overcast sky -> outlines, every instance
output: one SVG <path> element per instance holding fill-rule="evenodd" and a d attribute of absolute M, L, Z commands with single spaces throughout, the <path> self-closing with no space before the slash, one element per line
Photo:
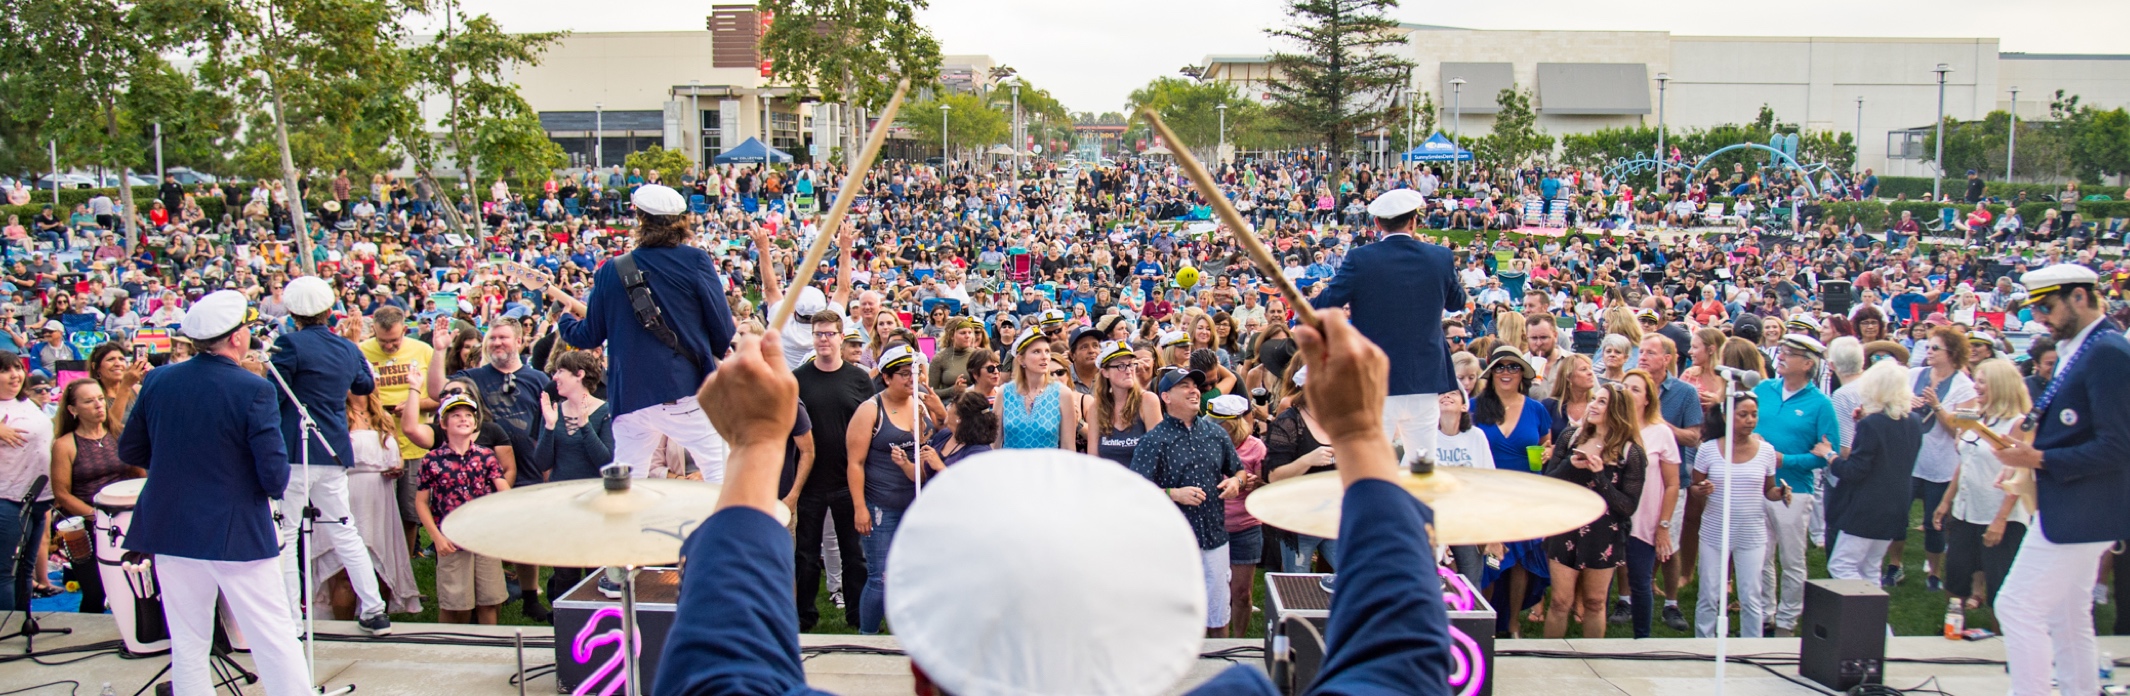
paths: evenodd
<path fill-rule="evenodd" d="M 1661 30 L 1690 35 L 1957 37 L 1996 37 L 2003 50 L 2039 53 L 2130 53 L 2130 11 L 2123 0 L 1895 0 L 1889 3 L 1848 0 L 1791 0 L 1777 4 L 1741 5 L 1694 0 L 1643 0 L 1627 4 L 1578 0 L 1521 0 L 1517 2 L 1409 2 L 1393 13 L 1406 22 L 1483 29 Z M 1281 0 L 933 0 L 923 17 L 948 54 L 986 54 L 1017 69 L 1030 83 L 1050 89 L 1073 111 L 1120 111 L 1130 90 L 1211 54 L 1263 54 L 1276 48 L 1263 29 L 1284 22 Z M 588 12 L 584 4 L 514 0 L 462 0 L 465 11 L 492 14 L 510 31 L 632 31 L 701 29 L 712 2 L 673 0 L 621 0 Z"/>

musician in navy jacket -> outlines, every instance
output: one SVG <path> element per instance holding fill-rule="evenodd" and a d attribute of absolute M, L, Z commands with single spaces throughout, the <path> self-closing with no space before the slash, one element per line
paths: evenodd
<path fill-rule="evenodd" d="M 2046 324 L 2056 339 L 2061 361 L 2054 377 L 2036 401 L 2025 425 L 2033 430 L 2033 443 L 2017 442 L 1996 454 L 2006 466 L 2032 470 L 2038 490 L 2038 508 L 1995 604 L 2003 628 L 2013 696 L 2039 696 L 2050 693 L 2052 670 L 2063 694 L 2099 694 L 2090 587 L 2103 554 L 2118 539 L 2130 538 L 2130 515 L 2123 515 L 2122 505 L 2130 493 L 2130 389 L 2130 349 L 2119 329 L 2103 316 L 2096 272 L 2074 264 L 2057 264 L 2024 274 L 2021 282 L 2030 289 L 2027 305 L 2036 321 Z"/>
<path fill-rule="evenodd" d="M 889 619 L 911 660 L 919 694 L 1155 694 L 1168 692 L 1198 659 L 1205 598 L 1194 538 L 1173 505 L 1151 485 L 1119 467 L 1088 466 L 1086 457 L 1058 451 L 984 453 L 951 467 L 917 497 L 898 535 L 888 585 Z M 1305 326 L 1295 332 L 1313 373 L 1306 388 L 1334 447 L 1345 489 L 1338 564 L 1341 571 L 1325 637 L 1328 655 L 1309 693 L 1446 695 L 1452 658 L 1445 605 L 1425 527 L 1432 512 L 1392 481 L 1401 475 L 1380 417 L 1387 360 L 1335 311 L 1327 311 L 1324 334 Z M 733 444 L 732 466 L 716 513 L 688 538 L 678 611 L 652 686 L 657 696 L 821 693 L 806 686 L 790 594 L 793 568 L 789 534 L 773 517 L 782 453 L 795 410 L 797 386 L 774 343 L 750 337 L 705 385 L 698 399 Z M 1189 693 L 1275 695 L 1274 685 L 1257 669 L 1235 665 Z M 1089 582 L 1089 576 L 1119 566 L 1133 569 L 1130 583 Z M 1031 507 L 1011 492 L 1033 483 L 1045 492 L 1046 506 Z"/>
<path fill-rule="evenodd" d="M 685 219 L 687 204 L 678 192 L 665 186 L 650 184 L 638 187 L 632 197 L 638 220 L 635 248 L 628 254 L 641 272 L 682 352 L 677 352 L 645 328 L 638 317 L 615 262 L 611 259 L 597 268 L 587 303 L 548 283 L 544 287 L 545 296 L 570 308 L 559 320 L 560 337 L 571 346 L 590 349 L 606 344 L 608 358 L 606 375 L 616 446 L 613 460 L 631 465 L 634 477 L 646 477 L 660 433 L 688 449 L 706 481 L 722 481 L 726 444 L 698 408 L 693 396 L 705 377 L 716 369 L 718 358 L 728 351 L 736 330 L 716 263 L 707 252 L 685 243 L 691 234 Z"/>
<path fill-rule="evenodd" d="M 171 678 L 178 696 L 210 696 L 209 650 L 214 628 L 217 591 L 223 595 L 247 640 L 268 695 L 293 696 L 312 693 L 281 578 L 269 501 L 286 491 L 290 471 L 278 413 L 276 387 L 244 366 L 251 337 L 244 295 L 224 289 L 202 298 L 186 314 L 180 331 L 198 347 L 194 359 L 149 371 L 117 445 L 121 461 L 149 472 L 122 545 L 127 550 L 151 555 L 172 640 Z"/>
<path fill-rule="evenodd" d="M 353 522 L 349 502 L 346 468 L 353 463 L 345 408 L 349 394 L 371 394 L 376 386 L 371 366 L 355 344 L 326 326 L 336 300 L 331 285 L 317 276 L 302 276 L 287 283 L 281 296 L 298 330 L 280 334 L 274 341 L 268 365 L 284 379 L 301 404 L 277 389 L 282 437 L 293 469 L 278 513 L 283 575 L 292 610 L 302 606 L 303 559 L 297 554 L 301 519 L 308 506 L 318 510 L 308 548 L 325 548 L 339 557 L 358 601 L 358 626 L 375 636 L 391 632 L 390 623 L 368 551 Z M 303 410 L 307 410 L 321 436 L 307 436 L 302 427 Z"/>
<path fill-rule="evenodd" d="M 1389 396 L 1383 407 L 1384 429 L 1402 443 L 1408 459 L 1433 456 L 1440 417 L 1437 395 L 1460 388 L 1451 369 L 1442 324 L 1443 313 L 1464 310 L 1467 296 L 1455 273 L 1453 254 L 1445 247 L 1417 240 L 1411 235 L 1425 198 L 1413 190 L 1401 188 L 1381 193 L 1367 208 L 1384 236 L 1378 241 L 1350 251 L 1326 288 L 1310 302 L 1315 308 L 1348 307 L 1355 327 L 1389 356 Z"/>

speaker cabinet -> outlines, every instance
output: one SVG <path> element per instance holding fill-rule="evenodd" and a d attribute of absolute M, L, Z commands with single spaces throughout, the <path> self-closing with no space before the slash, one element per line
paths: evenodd
<path fill-rule="evenodd" d="M 1800 674 L 1833 690 L 1845 691 L 1861 683 L 1882 684 L 1890 596 L 1874 584 L 1859 580 L 1820 579 L 1807 581 L 1800 627 Z"/>

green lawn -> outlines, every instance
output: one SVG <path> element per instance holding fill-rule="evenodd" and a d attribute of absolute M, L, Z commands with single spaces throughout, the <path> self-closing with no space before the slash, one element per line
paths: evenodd
<path fill-rule="evenodd" d="M 1930 592 L 1925 589 L 1922 533 L 1912 529 L 1903 560 L 1907 579 L 1892 590 L 1890 621 L 1897 636 L 1941 634 L 1947 596 L 1940 592 Z M 433 591 L 434 560 L 418 557 L 413 564 L 417 582 L 424 590 L 424 611 L 418 614 L 398 614 L 393 617 L 396 622 L 435 622 L 437 616 Z M 856 627 L 845 620 L 845 612 L 831 604 L 825 587 L 816 598 L 821 619 L 811 632 L 823 634 L 856 634 Z M 1808 578 L 1827 578 L 1825 549 L 1813 548 L 1808 553 Z M 514 601 L 503 606 L 500 612 L 500 623 L 507 625 L 535 625 L 521 614 L 519 604 Z M 2110 634 L 2116 605 L 2095 606 L 2094 619 L 2101 634 Z M 1967 613 L 1967 626 L 1997 629 L 1987 607 Z M 1690 623 L 1693 619 L 1697 584 L 1689 583 L 1681 592 L 1681 608 Z M 1691 629 L 1685 632 L 1672 631 L 1659 620 L 1653 623 L 1652 637 L 1692 637 Z M 1607 626 L 1607 638 L 1632 638 L 1631 626 L 1620 624 Z M 1248 637 L 1262 637 L 1264 618 L 1260 613 L 1249 624 Z M 1262 608 L 1269 605 L 1264 596 L 1264 584 L 1261 578 L 1254 586 L 1255 606 Z M 1543 625 L 1535 623 L 1525 623 L 1524 636 L 1535 638 L 1543 635 Z M 1920 511 L 1912 515 L 1912 524 L 1920 524 Z M 1572 623 L 1569 635 L 1581 635 Z M 1737 616 L 1733 613 L 1734 635 Z"/>

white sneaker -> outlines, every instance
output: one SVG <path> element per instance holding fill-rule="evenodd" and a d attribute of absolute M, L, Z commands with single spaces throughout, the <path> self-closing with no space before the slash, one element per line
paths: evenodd
<path fill-rule="evenodd" d="M 2093 603 L 2097 605 L 2106 605 L 2110 603 L 2110 589 L 2106 584 L 2096 583 L 2093 588 Z"/>

